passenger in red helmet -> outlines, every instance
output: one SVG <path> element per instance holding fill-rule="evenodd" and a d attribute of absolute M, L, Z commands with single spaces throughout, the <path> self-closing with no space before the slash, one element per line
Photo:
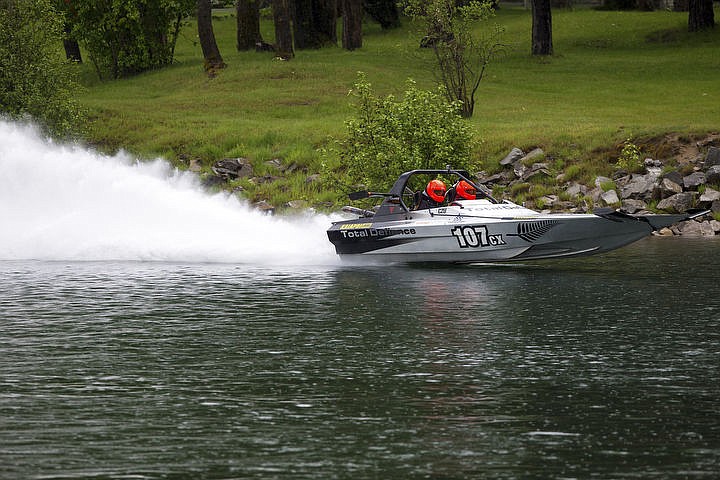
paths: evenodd
<path fill-rule="evenodd" d="M 435 179 L 429 182 L 426 187 L 425 190 L 419 193 L 419 198 L 417 204 L 417 209 L 426 209 L 441 206 L 445 199 L 446 190 L 446 185 L 441 180 Z"/>
<path fill-rule="evenodd" d="M 460 180 L 455 186 L 456 201 L 457 200 L 475 200 L 477 197 L 477 193 L 475 187 L 471 185 L 471 184 L 464 180 Z"/>

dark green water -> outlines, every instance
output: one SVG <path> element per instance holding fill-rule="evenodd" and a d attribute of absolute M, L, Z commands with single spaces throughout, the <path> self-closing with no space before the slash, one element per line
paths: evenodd
<path fill-rule="evenodd" d="M 441 268 L 419 267 L 279 266 L 121 262 L 0 262 L 0 479 L 105 478 L 461 479 L 468 478 L 719 478 L 720 469 L 720 242 L 650 238 L 607 256 L 526 265 Z"/>

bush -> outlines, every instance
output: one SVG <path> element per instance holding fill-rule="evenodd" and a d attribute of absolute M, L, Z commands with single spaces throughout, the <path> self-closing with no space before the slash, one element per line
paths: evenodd
<path fill-rule="evenodd" d="M 129 76 L 148 70 L 169 65 L 173 62 L 175 44 L 179 34 L 182 20 L 194 11 L 195 5 L 194 0 L 115 0 L 111 2 L 100 2 L 93 0 L 75 0 L 67 14 L 68 20 L 73 27 L 73 33 L 87 50 L 100 78 L 116 78 Z"/>
<path fill-rule="evenodd" d="M 50 134 L 64 136 L 76 132 L 80 127 L 84 118 L 83 111 L 73 97 L 78 87 L 71 64 L 64 59 L 59 48 L 62 44 L 61 21 L 50 0 L 0 0 L 0 112 L 9 118 L 18 120 L 33 119 Z"/>
<path fill-rule="evenodd" d="M 417 169 L 428 169 L 445 168 L 448 164 L 455 168 L 468 168 L 472 136 L 470 127 L 459 115 L 460 102 L 447 102 L 441 88 L 434 92 L 419 90 L 413 80 L 408 80 L 407 89 L 401 101 L 390 95 L 384 98 L 376 97 L 365 76 L 362 72 L 350 93 L 355 99 L 355 116 L 346 122 L 348 138 L 339 143 L 339 147 L 326 155 L 325 170 L 333 173 L 339 170 L 344 170 L 350 182 L 363 184 L 374 188 L 389 187 L 402 172 Z"/>
<path fill-rule="evenodd" d="M 637 172 L 643 169 L 643 165 L 641 158 L 641 153 L 639 147 L 633 143 L 629 138 L 624 143 L 617 162 L 618 167 L 629 172 Z"/>

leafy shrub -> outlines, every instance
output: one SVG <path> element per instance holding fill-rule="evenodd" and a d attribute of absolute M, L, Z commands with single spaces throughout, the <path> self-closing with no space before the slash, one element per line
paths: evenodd
<path fill-rule="evenodd" d="M 124 77 L 171 64 L 173 59 L 175 44 L 179 34 L 182 19 L 194 11 L 196 3 L 192 0 L 143 0 L 139 1 L 117 0 L 102 2 L 86 0 L 76 0 L 69 4 L 67 14 L 68 20 L 73 27 L 73 33 L 88 51 L 89 56 L 101 78 L 109 77 L 114 78 Z"/>
<path fill-rule="evenodd" d="M 408 80 L 407 89 L 402 99 L 398 101 L 392 94 L 382 99 L 376 96 L 365 76 L 362 72 L 350 93 L 354 98 L 355 116 L 346 121 L 348 138 L 338 143 L 338 148 L 326 151 L 325 172 L 334 176 L 336 171 L 344 170 L 350 183 L 361 184 L 375 188 L 389 187 L 402 172 L 415 169 L 436 169 L 450 165 L 455 168 L 468 168 L 472 137 L 470 127 L 458 114 L 460 106 L 458 102 L 447 102 L 441 87 L 436 92 L 419 90 L 413 80 Z"/>
<path fill-rule="evenodd" d="M 629 138 L 624 143 L 617 162 L 618 167 L 629 172 L 635 172 L 641 170 L 643 166 L 639 147 L 633 143 Z"/>
<path fill-rule="evenodd" d="M 61 136 L 77 133 L 84 118 L 84 111 L 74 99 L 75 93 L 79 87 L 75 81 L 72 65 L 63 58 L 58 47 L 62 42 L 62 27 L 60 19 L 49 0 L 12 0 L 0 2 L 0 114 L 13 119 L 31 119 L 39 123 L 48 133 Z"/>

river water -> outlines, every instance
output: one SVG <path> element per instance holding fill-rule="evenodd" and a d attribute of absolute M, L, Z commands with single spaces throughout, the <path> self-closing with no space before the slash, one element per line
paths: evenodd
<path fill-rule="evenodd" d="M 330 219 L 316 214 L 293 220 L 260 217 L 232 199 L 204 194 L 191 181 L 162 167 L 139 166 L 126 158 L 107 158 L 83 149 L 48 144 L 29 128 L 0 123 L 0 266 L 0 479 L 149 478 L 239 479 L 500 478 L 718 478 L 720 474 L 720 243 L 715 239 L 649 238 L 607 255 L 570 260 L 488 266 L 432 267 L 344 265 L 336 260 L 323 234 Z M 80 158 L 87 181 L 57 187 Z M 17 175 L 19 157 L 35 175 Z"/>

